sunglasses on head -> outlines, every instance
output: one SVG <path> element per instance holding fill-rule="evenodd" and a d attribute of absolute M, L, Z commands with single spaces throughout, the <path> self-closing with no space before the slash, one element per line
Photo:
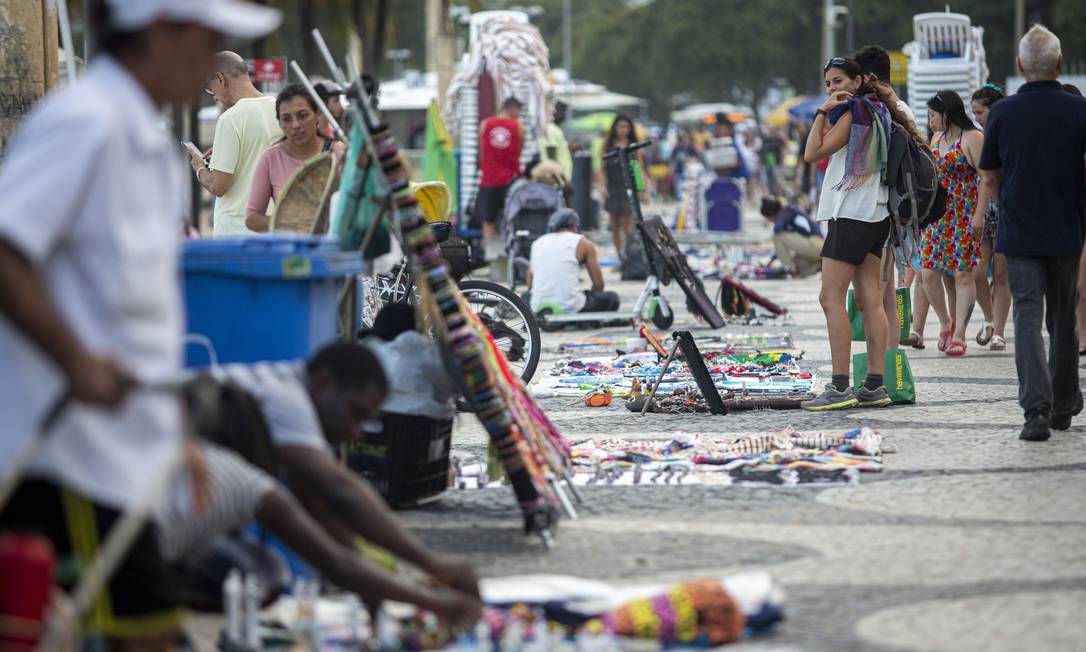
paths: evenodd
<path fill-rule="evenodd" d="M 844 65 L 848 63 L 847 59 L 840 57 L 833 57 L 827 61 L 824 67 L 824 71 L 828 69 L 833 66 L 840 66 Z"/>

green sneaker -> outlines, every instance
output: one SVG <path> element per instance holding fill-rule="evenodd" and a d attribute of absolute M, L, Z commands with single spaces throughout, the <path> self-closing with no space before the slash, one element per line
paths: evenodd
<path fill-rule="evenodd" d="M 850 408 L 855 407 L 858 403 L 856 396 L 851 388 L 839 392 L 831 382 L 825 386 L 824 392 L 815 398 L 801 403 L 801 409 L 809 411 L 825 411 Z"/>
<path fill-rule="evenodd" d="M 853 394 L 857 401 L 856 406 L 861 408 L 882 407 L 891 405 L 892 401 L 885 386 L 881 386 L 873 390 L 868 390 L 863 386 L 853 389 Z"/>

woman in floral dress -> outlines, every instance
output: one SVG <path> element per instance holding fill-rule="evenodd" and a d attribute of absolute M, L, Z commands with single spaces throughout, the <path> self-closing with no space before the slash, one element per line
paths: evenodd
<path fill-rule="evenodd" d="M 926 228 L 921 236 L 920 259 L 924 288 L 940 322 L 939 348 L 949 356 L 960 357 L 966 353 L 965 339 L 969 312 L 977 296 L 972 271 L 979 263 L 979 245 L 972 232 L 971 223 L 977 211 L 978 176 L 976 166 L 983 144 L 983 134 L 966 115 L 963 100 L 953 91 L 939 91 L 928 102 L 928 123 L 933 132 L 931 148 L 937 159 L 941 183 L 948 193 L 946 212 L 940 221 Z M 945 301 L 942 279 L 943 273 L 954 276 L 955 304 L 948 307 Z"/>

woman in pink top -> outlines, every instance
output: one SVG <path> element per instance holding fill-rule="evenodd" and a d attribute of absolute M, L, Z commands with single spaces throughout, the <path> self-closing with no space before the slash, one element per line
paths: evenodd
<path fill-rule="evenodd" d="M 284 134 L 284 139 L 266 150 L 256 166 L 248 199 L 245 224 L 251 231 L 266 232 L 269 227 L 268 203 L 276 199 L 293 172 L 307 160 L 321 153 L 325 143 L 324 139 L 318 134 L 318 111 L 315 103 L 301 83 L 294 83 L 285 87 L 276 98 L 277 119 Z"/>

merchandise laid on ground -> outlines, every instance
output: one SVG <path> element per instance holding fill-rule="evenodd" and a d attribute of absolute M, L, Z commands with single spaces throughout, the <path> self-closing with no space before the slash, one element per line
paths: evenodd
<path fill-rule="evenodd" d="M 618 438 L 590 439 L 575 442 L 571 451 L 575 484 L 584 486 L 739 485 L 844 485 L 857 483 L 861 473 L 877 473 L 883 470 L 883 455 L 894 450 L 881 434 L 866 427 L 838 434 L 802 433 L 790 426 L 770 433 L 734 438 L 678 433 L 671 439 L 631 440 Z M 454 488 L 465 489 L 501 486 L 489 480 L 487 463 L 472 459 L 455 459 L 454 464 Z"/>
<path fill-rule="evenodd" d="M 474 628 L 448 628 L 428 613 L 400 603 L 384 602 L 373 619 L 353 596 L 317 596 L 310 586 L 302 585 L 261 612 L 249 602 L 227 610 L 222 649 L 288 649 L 301 643 L 313 649 L 348 649 L 366 641 L 377 642 L 383 650 L 518 650 L 544 652 L 581 650 L 710 648 L 765 634 L 784 618 L 782 589 L 766 571 L 749 571 L 725 577 L 694 578 L 672 585 L 615 586 L 609 583 L 563 575 L 512 576 L 483 579 L 480 588 L 485 608 Z"/>
<path fill-rule="evenodd" d="M 557 361 L 547 375 L 537 379 L 532 388 L 536 398 L 583 396 L 586 392 L 603 391 L 615 396 L 637 399 L 657 385 L 658 398 L 677 391 L 689 395 L 696 389 L 696 381 L 686 364 L 676 358 L 663 370 L 667 355 L 662 343 L 650 333 L 642 329 L 647 338 L 625 340 L 597 338 L 561 344 L 559 350 L 578 354 Z M 815 382 L 814 375 L 801 369 L 797 362 L 803 353 L 795 349 L 789 335 L 767 333 L 746 335 L 731 334 L 698 338 L 694 340 L 705 361 L 705 365 L 718 391 L 736 396 L 785 397 L 810 394 Z M 652 350 L 635 353 L 619 353 L 613 356 L 581 357 L 589 351 L 633 349 L 646 346 Z"/>

